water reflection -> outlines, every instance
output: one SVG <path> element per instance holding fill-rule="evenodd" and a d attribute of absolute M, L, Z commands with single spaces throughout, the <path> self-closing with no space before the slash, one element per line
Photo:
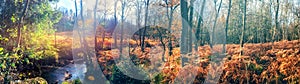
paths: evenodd
<path fill-rule="evenodd" d="M 67 71 L 72 74 L 72 78 L 70 80 L 76 79 L 80 78 L 78 79 L 82 79 L 84 78 L 84 74 L 86 71 L 86 65 L 83 63 L 79 64 L 69 64 L 63 67 L 58 67 L 56 70 L 49 72 L 44 73 L 43 76 L 50 84 L 56 82 L 56 81 L 61 82 L 64 80 L 64 73 Z"/>

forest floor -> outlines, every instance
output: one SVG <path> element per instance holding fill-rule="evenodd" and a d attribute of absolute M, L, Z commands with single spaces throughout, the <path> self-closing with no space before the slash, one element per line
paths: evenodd
<path fill-rule="evenodd" d="M 152 71 L 154 70 L 159 71 L 163 78 L 162 78 L 161 82 L 166 83 L 174 83 L 174 79 L 184 81 L 194 77 L 190 74 L 196 74 L 195 77 L 194 83 L 203 83 L 205 79 L 207 83 L 238 83 L 236 82 L 245 83 L 287 83 L 300 83 L 300 40 L 294 40 L 290 41 L 284 40 L 284 41 L 264 43 L 255 43 L 257 44 L 249 43 L 245 44 L 243 49 L 241 49 L 239 44 L 226 44 L 226 51 L 227 49 L 226 55 L 216 53 L 222 51 L 222 45 L 215 45 L 212 50 L 208 45 L 199 47 L 197 52 L 191 52 L 192 55 L 184 56 L 189 62 L 182 68 L 181 61 L 180 48 L 174 48 L 173 55 L 169 56 L 167 55 L 168 49 L 163 53 L 163 48 L 155 47 L 156 48 L 150 47 L 145 48 L 145 52 L 142 52 L 139 47 L 132 51 L 129 56 L 136 66 L 140 67 L 147 71 Z M 118 49 L 113 49 L 111 50 L 99 51 L 99 62 L 106 77 L 113 77 L 113 71 L 114 69 L 110 67 L 116 64 L 112 61 L 119 58 Z M 159 56 L 164 56 L 168 60 L 165 62 L 162 61 L 162 57 L 156 57 Z M 239 55 L 241 50 L 243 50 L 243 55 Z M 218 76 L 220 77 L 218 82 Z"/>
<path fill-rule="evenodd" d="M 205 78 L 208 78 L 205 80 L 211 83 L 215 83 L 214 79 L 218 78 L 213 76 L 219 72 L 223 72 L 220 76 L 219 82 L 224 83 L 237 83 L 235 82 L 248 83 L 245 81 L 249 81 L 251 83 L 263 83 L 267 82 L 272 83 L 291 83 L 300 82 L 300 40 L 295 40 L 289 41 L 285 41 L 281 41 L 272 43 L 258 43 L 254 44 L 250 43 L 245 44 L 243 50 L 244 54 L 240 56 L 240 48 L 239 44 L 226 44 L 226 51 L 227 49 L 226 55 L 218 54 L 215 52 L 221 52 L 222 48 L 222 45 L 215 45 L 213 49 L 212 49 L 207 45 L 199 47 L 197 52 L 192 52 L 196 56 L 185 56 L 192 62 L 188 62 L 186 66 L 182 67 L 180 61 L 181 61 L 180 52 L 179 48 L 174 48 L 172 56 L 168 56 L 166 52 L 168 52 L 167 50 L 163 54 L 163 48 L 159 47 L 152 48 L 146 47 L 145 52 L 141 52 L 140 48 L 136 48 L 135 50 L 131 50 L 130 57 L 135 64 L 142 67 L 144 69 L 149 71 L 154 69 L 153 66 L 161 71 L 162 78 L 161 82 L 166 83 L 173 83 L 177 76 L 182 78 L 191 77 L 186 73 L 181 71 L 181 69 L 185 70 L 186 69 L 193 70 L 197 72 L 195 83 L 203 83 Z M 99 53 L 98 60 L 104 74 L 108 77 L 112 77 L 113 73 L 112 74 L 113 69 L 111 66 L 115 65 L 114 59 L 119 58 L 119 53 L 118 49 L 112 49 L 110 50 L 104 50 L 97 52 Z M 62 60 L 67 59 L 72 61 L 72 32 L 63 32 L 61 33 L 57 33 L 57 46 L 59 50 L 60 58 Z M 109 46 L 113 43 L 113 39 L 106 38 L 103 46 Z M 161 57 L 154 57 L 154 60 L 152 56 L 157 56 L 157 54 L 164 55 L 167 60 L 166 62 L 161 61 Z M 98 44 L 102 44 L 101 40 L 97 40 Z M 128 41 L 131 45 L 136 42 Z"/>

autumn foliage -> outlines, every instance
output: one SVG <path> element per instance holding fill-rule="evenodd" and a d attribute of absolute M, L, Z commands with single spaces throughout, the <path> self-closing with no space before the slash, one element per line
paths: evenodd
<path fill-rule="evenodd" d="M 181 80 L 189 79 L 189 77 L 194 77 L 186 72 L 196 72 L 195 81 L 194 79 L 193 83 L 204 83 L 205 80 L 209 83 L 300 83 L 300 40 L 294 40 L 292 41 L 283 41 L 271 43 L 255 44 L 245 44 L 243 49 L 237 44 L 227 44 L 226 48 L 227 50 L 227 55 L 217 54 L 222 47 L 217 45 L 212 49 L 207 45 L 199 47 L 197 52 L 193 52 L 194 54 L 198 54 L 197 56 L 189 59 L 190 63 L 183 67 L 182 68 L 181 61 L 180 52 L 179 48 L 174 48 L 172 56 L 167 56 L 167 54 L 163 55 L 168 59 L 164 64 L 165 65 L 153 64 L 157 67 L 162 68 L 161 74 L 163 79 L 159 83 L 173 83 L 176 77 L 180 76 Z M 98 59 L 101 66 L 104 67 L 102 70 L 107 77 L 111 77 L 112 73 L 110 66 L 114 65 L 113 59 L 119 58 L 118 50 L 116 49 L 106 51 L 99 51 L 99 57 Z M 144 53 L 140 52 L 139 47 L 135 51 L 131 52 L 131 56 L 136 58 L 131 60 L 137 65 L 146 65 L 142 68 L 153 67 L 149 63 L 155 62 L 160 59 L 149 59 L 150 53 L 152 52 L 160 53 L 160 48 L 155 49 L 151 48 L 146 48 Z M 244 51 L 244 53 L 241 57 L 240 53 L 240 49 Z M 220 77 L 216 77 L 217 72 L 221 72 Z M 220 78 L 219 81 L 213 81 L 218 78 Z M 213 61 L 221 61 L 218 63 Z M 213 52 L 210 50 L 214 50 Z M 154 51 L 150 50 L 153 49 Z"/>

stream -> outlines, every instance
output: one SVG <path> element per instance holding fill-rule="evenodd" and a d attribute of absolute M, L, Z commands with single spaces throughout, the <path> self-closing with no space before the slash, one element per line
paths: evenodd
<path fill-rule="evenodd" d="M 71 63 L 67 65 L 62 67 L 58 67 L 55 69 L 48 72 L 44 72 L 42 75 L 42 77 L 46 79 L 47 80 L 49 84 L 57 82 L 62 83 L 60 82 L 64 81 L 64 75 L 66 71 L 70 71 L 68 72 L 72 74 L 72 78 L 70 80 L 76 79 L 80 78 L 78 79 L 83 79 L 84 75 L 84 74 L 86 71 L 86 65 L 84 63 L 78 64 Z"/>

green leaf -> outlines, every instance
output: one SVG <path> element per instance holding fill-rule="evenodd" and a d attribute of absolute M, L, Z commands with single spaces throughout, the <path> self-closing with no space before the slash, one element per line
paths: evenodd
<path fill-rule="evenodd" d="M 31 54 L 30 56 L 29 54 L 29 58 L 35 58 L 35 55 Z"/>
<path fill-rule="evenodd" d="M 16 68 L 15 63 L 11 63 L 11 67 Z"/>
<path fill-rule="evenodd" d="M 23 60 L 28 64 L 29 64 L 29 60 L 30 59 L 26 58 Z"/>
<path fill-rule="evenodd" d="M 9 39 L 8 38 L 4 38 L 4 41 L 8 41 Z"/>
<path fill-rule="evenodd" d="M 6 65 L 5 64 L 1 64 L 1 68 L 4 69 L 6 68 Z"/>
<path fill-rule="evenodd" d="M 3 56 L 5 57 L 8 57 L 9 53 L 7 53 Z"/>
<path fill-rule="evenodd" d="M 0 52 L 4 50 L 4 48 L 0 47 Z"/>
<path fill-rule="evenodd" d="M 16 19 L 14 15 L 11 17 L 11 20 L 14 24 L 16 21 Z"/>

